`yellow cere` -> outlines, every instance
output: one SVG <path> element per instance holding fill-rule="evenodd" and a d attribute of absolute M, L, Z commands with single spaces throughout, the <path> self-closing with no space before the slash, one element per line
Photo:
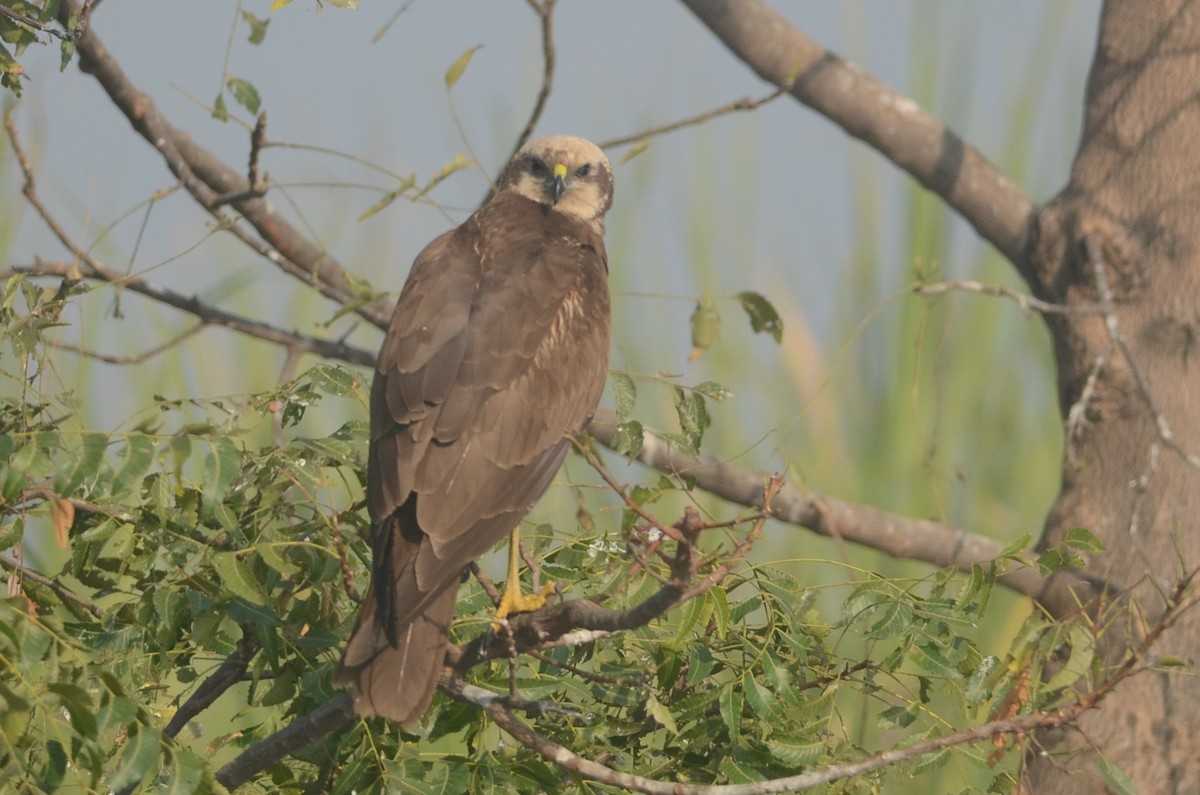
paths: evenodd
<path fill-rule="evenodd" d="M 567 174 L 567 167 L 563 163 L 559 163 L 554 166 L 553 173 L 555 177 L 561 178 L 565 178 Z"/>

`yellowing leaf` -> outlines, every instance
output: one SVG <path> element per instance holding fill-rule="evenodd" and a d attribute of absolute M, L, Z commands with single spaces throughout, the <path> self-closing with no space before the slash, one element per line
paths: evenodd
<path fill-rule="evenodd" d="M 455 60 L 447 70 L 445 74 L 445 81 L 447 89 L 451 89 L 459 80 L 465 71 L 476 51 L 482 47 L 482 45 L 475 45 L 464 52 Z"/>
<path fill-rule="evenodd" d="M 57 546 L 61 549 L 66 549 L 68 545 L 68 533 L 73 523 L 75 512 L 73 504 L 68 500 L 57 496 L 51 503 L 51 516 L 55 531 L 55 538 Z"/>

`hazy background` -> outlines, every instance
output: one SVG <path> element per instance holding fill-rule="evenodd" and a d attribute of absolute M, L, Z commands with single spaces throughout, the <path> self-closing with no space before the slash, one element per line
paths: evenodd
<path fill-rule="evenodd" d="M 801 485 L 976 526 L 996 520 L 1012 534 L 1033 531 L 1057 485 L 1058 433 L 1045 334 L 1010 302 L 966 296 L 938 303 L 902 294 L 916 271 L 1020 284 L 965 225 L 884 160 L 786 96 L 752 113 L 739 113 L 659 138 L 629 163 L 617 163 L 628 148 L 612 150 L 618 190 L 608 229 L 617 325 L 612 366 L 643 374 L 670 373 L 686 384 L 717 379 L 736 396 L 714 409 L 713 449 L 755 468 L 784 469 Z M 306 149 L 271 147 L 261 160 L 277 188 L 270 199 L 358 276 L 395 293 L 420 247 L 473 210 L 525 122 L 543 74 L 538 19 L 522 0 L 413 0 L 375 44 L 372 37 L 396 14 L 396 3 L 364 2 L 357 12 L 301 0 L 274 12 L 263 2 L 109 0 L 98 7 L 91 24 L 130 77 L 171 120 L 234 165 L 247 159 L 249 116 L 225 93 L 234 120 L 213 120 L 210 108 L 228 74 L 253 82 L 262 97 L 271 142 L 324 147 L 376 166 Z M 1099 4 L 1025 0 L 1003 3 L 947 2 L 776 3 L 797 26 L 935 113 L 1042 201 L 1063 183 L 1078 134 L 1081 98 Z M 73 235 L 108 265 L 298 331 L 342 337 L 374 350 L 380 335 L 344 317 L 326 325 L 335 310 L 220 233 L 181 191 L 151 200 L 174 184 L 161 159 L 74 64 L 60 74 L 56 46 L 23 57 L 30 78 L 14 116 L 35 161 L 42 197 Z M 555 15 L 559 70 L 538 134 L 569 132 L 604 141 L 770 91 L 678 3 L 562 0 Z M 128 428 L 155 393 L 175 397 L 239 396 L 270 387 L 279 378 L 284 352 L 214 328 L 186 342 L 184 356 L 119 367 L 59 356 L 52 378 L 79 395 L 85 421 L 106 429 Z M 188 324 L 176 313 L 103 287 L 81 305 L 60 338 L 103 353 L 128 355 L 152 348 Z M 18 175 L 7 156 L 3 176 L 9 257 L 18 262 L 67 256 L 20 197 Z M 404 176 L 414 172 L 421 185 L 443 164 L 472 151 L 481 167 L 457 172 L 430 194 L 438 206 L 398 201 L 363 222 L 355 220 Z M 690 363 L 689 317 L 699 295 L 713 296 L 724 318 L 722 340 L 698 363 Z M 742 290 L 763 292 L 785 317 L 784 345 L 751 333 L 732 295 Z M 638 416 L 669 426 L 669 391 L 646 388 Z M 449 95 L 443 77 L 459 54 L 483 45 Z M 240 9 L 271 21 L 263 45 L 250 45 Z M 328 429 L 362 408 L 347 406 L 309 418 Z M 978 481 L 995 497 L 1000 518 L 982 519 Z M 1031 468 L 1043 473 L 1027 487 L 1006 480 Z"/>
<path fill-rule="evenodd" d="M 688 385 L 715 379 L 735 394 L 716 406 L 706 448 L 750 468 L 787 471 L 789 483 L 921 518 L 938 518 L 1006 541 L 1038 530 L 1058 484 L 1061 442 L 1047 338 L 1038 319 L 1024 317 L 1014 302 L 964 295 L 934 301 L 904 292 L 915 278 L 969 277 L 1022 289 L 1009 267 L 910 178 L 786 96 L 752 113 L 734 114 L 658 138 L 627 164 L 628 147 L 613 149 L 617 197 L 607 225 L 616 324 L 612 366 L 639 375 L 638 419 L 670 430 L 675 418 L 659 372 Z M 415 0 L 407 4 L 364 1 L 357 12 L 301 0 L 274 12 L 266 1 L 106 0 L 93 15 L 92 26 L 127 73 L 172 122 L 239 169 L 247 160 L 250 116 L 225 92 L 232 120 L 215 121 L 210 109 L 228 74 L 251 81 L 262 97 L 271 143 L 261 159 L 274 184 L 269 200 L 359 277 L 394 295 L 421 247 L 474 209 L 524 126 L 542 79 L 539 20 L 523 0 Z M 794 25 L 939 116 L 1041 202 L 1065 182 L 1078 136 L 1084 81 L 1095 37 L 1099 3 L 1022 0 L 1005 2 L 775 2 Z M 347 317 L 211 226 L 209 217 L 177 190 L 162 160 L 74 64 L 60 74 L 57 46 L 25 53 L 29 79 L 14 119 L 35 162 L 42 198 L 71 234 L 108 266 L 283 327 L 377 348 L 381 334 Z M 770 91 L 677 2 L 561 0 L 554 18 L 558 60 L 554 91 L 536 134 L 570 132 L 602 142 Z M 208 329 L 173 354 L 122 367 L 59 352 L 39 378 L 38 389 L 74 391 L 82 425 L 120 432 L 154 413 L 152 397 L 241 399 L 278 383 L 285 352 L 221 329 Z M 106 354 L 131 355 L 154 348 L 192 323 L 178 313 L 101 286 L 68 310 L 58 340 Z M 774 524 L 756 551 L 757 561 L 790 565 L 805 584 L 845 586 L 873 571 L 889 576 L 922 576 L 928 568 L 841 546 Z M 20 195 L 20 176 L 6 147 L 1 179 L 0 240 L 15 263 L 68 257 Z M 457 156 L 478 157 L 480 167 L 457 172 L 430 193 L 433 203 L 395 202 L 364 222 L 355 220 L 411 172 L 421 184 Z M 689 362 L 689 318 L 699 296 L 714 298 L 723 318 L 721 339 L 699 362 Z M 733 295 L 744 289 L 764 293 L 785 318 L 783 345 L 751 331 Z M 981 635 L 1001 651 L 1028 609 L 1012 597 L 998 596 Z M 303 432 L 326 433 L 366 410 L 359 402 L 326 400 L 307 416 Z M 251 46 L 239 9 L 271 21 L 264 44 Z M 449 95 L 444 72 L 464 51 L 483 45 Z M 574 507 L 571 489 L 553 489 L 533 518 Z M 239 443 L 268 444 L 270 429 L 248 427 Z M 640 468 L 611 461 L 619 477 L 637 481 Z M 835 615 L 843 589 L 831 588 L 822 608 Z M 586 466 L 570 460 L 566 479 L 587 480 Z M 30 561 L 39 562 L 38 533 L 28 532 Z M 406 8 L 376 44 L 371 39 L 402 7 Z"/>

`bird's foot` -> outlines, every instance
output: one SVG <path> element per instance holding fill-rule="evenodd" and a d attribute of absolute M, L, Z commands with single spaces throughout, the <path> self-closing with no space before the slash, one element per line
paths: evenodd
<path fill-rule="evenodd" d="M 521 593 L 519 583 L 511 581 L 506 586 L 493 621 L 493 626 L 497 628 L 510 616 L 516 614 L 536 611 L 545 605 L 551 595 L 559 591 L 558 584 L 554 582 L 549 583 L 536 592 L 528 594 Z"/>

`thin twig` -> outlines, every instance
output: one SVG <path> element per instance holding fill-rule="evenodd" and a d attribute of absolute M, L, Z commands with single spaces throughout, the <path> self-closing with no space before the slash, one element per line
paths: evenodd
<path fill-rule="evenodd" d="M 1031 316 L 1035 311 L 1045 314 L 1070 314 L 1075 315 L 1100 314 L 1106 311 L 1107 307 L 1101 304 L 1092 305 L 1072 306 L 1047 302 L 1028 294 L 999 285 L 988 284 L 973 280 L 946 280 L 937 282 L 916 284 L 911 290 L 916 294 L 926 296 L 938 296 L 953 292 L 967 292 L 1010 299 L 1016 302 L 1026 317 Z"/>
<path fill-rule="evenodd" d="M 31 581 L 49 589 L 65 601 L 69 602 L 85 610 L 97 619 L 104 619 L 104 611 L 93 602 L 81 596 L 55 580 L 25 567 L 18 561 L 6 554 L 0 553 L 0 566 L 18 573 L 23 578 Z"/>
<path fill-rule="evenodd" d="M 634 134 L 607 140 L 599 144 L 600 148 L 608 149 L 641 142 L 688 127 L 705 123 L 719 117 L 736 112 L 753 111 L 787 93 L 787 88 L 779 88 L 758 99 L 746 97 L 727 103 L 716 108 L 681 120 L 650 128 Z"/>
<path fill-rule="evenodd" d="M 34 30 L 48 34 L 63 41 L 74 42 L 85 32 L 95 0 L 86 0 L 83 4 L 76 22 L 74 26 L 68 30 L 62 30 L 16 11 L 4 5 L 0 5 L 0 14 L 7 17 L 18 24 Z"/>

